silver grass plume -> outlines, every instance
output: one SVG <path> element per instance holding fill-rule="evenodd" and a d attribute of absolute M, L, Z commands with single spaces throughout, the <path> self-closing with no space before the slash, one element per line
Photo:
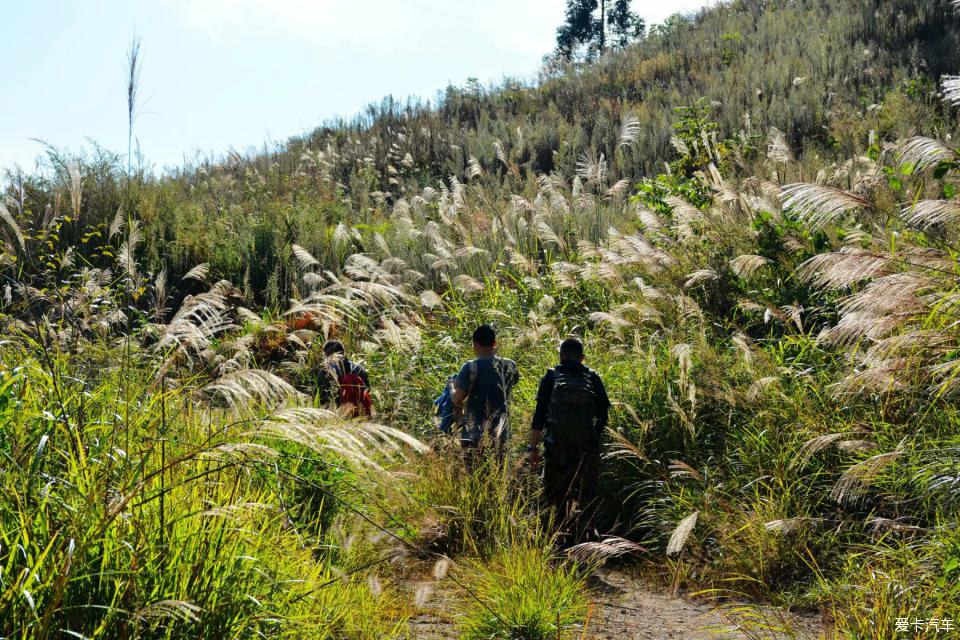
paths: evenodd
<path fill-rule="evenodd" d="M 679 523 L 672 533 L 667 545 L 666 552 L 667 556 L 679 555 L 696 525 L 700 511 L 695 511 L 687 516 Z"/>
<path fill-rule="evenodd" d="M 198 606 L 188 601 L 167 599 L 152 603 L 133 612 L 132 616 L 136 621 L 147 622 L 160 619 L 173 620 L 184 622 L 195 622 L 200 620 L 199 615 L 203 610 Z"/>
<path fill-rule="evenodd" d="M 427 309 L 433 309 L 441 305 L 442 305 L 442 298 L 435 292 L 431 290 L 425 290 L 420 293 L 419 298 L 420 304 Z"/>
<path fill-rule="evenodd" d="M 338 253 L 342 254 L 349 250 L 349 249 L 352 244 L 352 239 L 350 231 L 346 225 L 342 222 L 340 222 L 335 229 L 333 235 L 333 244 L 334 248 Z"/>
<path fill-rule="evenodd" d="M 119 250 L 118 261 L 120 265 L 131 279 L 137 275 L 137 266 L 135 258 L 135 251 L 142 239 L 142 233 L 140 225 L 137 220 L 132 220 L 129 226 L 127 238 Z"/>
<path fill-rule="evenodd" d="M 837 289 L 847 287 L 863 280 L 889 274 L 892 261 L 890 256 L 866 250 L 845 247 L 838 252 L 819 254 L 801 264 L 797 269 L 798 275 L 803 279 L 812 281 L 822 287 Z"/>
<path fill-rule="evenodd" d="M 533 217 L 533 229 L 538 239 L 543 242 L 554 245 L 561 252 L 566 250 L 566 243 L 553 229 L 544 215 L 538 214 Z"/>
<path fill-rule="evenodd" d="M 596 156 L 592 156 L 586 153 L 582 153 L 578 160 L 576 170 L 576 175 L 589 185 L 594 186 L 598 186 L 606 183 L 607 171 L 607 163 L 603 152 Z"/>
<path fill-rule="evenodd" d="M 1 199 L 0 202 L 0 220 L 1 220 L 8 225 L 22 251 L 26 250 L 25 240 L 21 229 Z"/>
<path fill-rule="evenodd" d="M 589 566 L 599 566 L 609 559 L 622 557 L 628 555 L 640 555 L 648 550 L 633 542 L 620 537 L 608 537 L 598 542 L 588 542 L 575 545 L 567 550 L 568 557 L 578 563 Z"/>
<path fill-rule="evenodd" d="M 917 312 L 924 309 L 919 296 L 933 289 L 937 282 L 932 278 L 915 272 L 899 272 L 877 278 L 856 293 L 841 300 L 839 308 L 842 315 L 857 312 L 864 312 L 880 316 L 889 313 L 905 314 L 903 312 Z"/>
<path fill-rule="evenodd" d="M 298 244 L 292 244 L 291 249 L 301 268 L 305 270 L 320 265 L 320 261 L 315 258 L 311 253 Z"/>
<path fill-rule="evenodd" d="M 638 142 L 641 129 L 639 117 L 633 112 L 629 112 L 624 117 L 621 123 L 619 138 L 619 147 L 634 147 Z"/>
<path fill-rule="evenodd" d="M 649 463 L 649 459 L 641 450 L 637 444 L 623 434 L 616 430 L 608 428 L 607 433 L 610 438 L 610 441 L 603 455 L 604 458 L 613 459 L 623 459 L 635 462 Z"/>
<path fill-rule="evenodd" d="M 674 224 L 673 225 L 674 230 L 680 240 L 688 240 L 694 237 L 694 230 L 693 223 L 697 223 L 703 221 L 703 212 L 687 201 L 681 198 L 674 196 L 668 196 L 665 200 L 666 204 L 670 206 Z"/>
<path fill-rule="evenodd" d="M 483 170 L 478 159 L 474 156 L 470 156 L 467 167 L 466 175 L 470 179 L 476 179 L 482 177 L 483 173 Z"/>
<path fill-rule="evenodd" d="M 223 295 L 212 291 L 194 296 L 188 296 L 168 324 L 163 327 L 163 331 L 155 349 L 160 351 L 175 348 L 180 350 L 189 356 L 190 352 L 198 353 L 207 348 L 212 337 L 235 327 L 227 315 L 228 306 Z"/>
<path fill-rule="evenodd" d="M 741 255 L 731 260 L 729 265 L 734 274 L 743 278 L 748 278 L 754 275 L 754 273 L 764 266 L 771 263 L 770 259 L 757 255 Z"/>
<path fill-rule="evenodd" d="M 896 146 L 900 163 L 913 165 L 919 172 L 933 167 L 943 162 L 955 162 L 960 161 L 960 155 L 955 151 L 938 140 L 920 136 L 905 139 Z"/>
<path fill-rule="evenodd" d="M 702 284 L 706 282 L 717 280 L 719 277 L 717 273 L 712 269 L 708 268 L 703 268 L 687 275 L 687 279 L 683 286 L 688 289 Z"/>
<path fill-rule="evenodd" d="M 843 473 L 831 492 L 832 497 L 839 502 L 850 501 L 855 501 L 864 495 L 871 484 L 884 469 L 896 461 L 905 452 L 902 441 L 895 450 L 890 452 L 879 454 L 852 466 Z"/>
<path fill-rule="evenodd" d="M 955 105 L 960 105 L 960 76 L 945 76 L 942 81 L 942 88 L 944 96 L 944 100 L 949 103 Z"/>
<path fill-rule="evenodd" d="M 210 267 L 209 263 L 200 263 L 192 268 L 183 276 L 182 280 L 195 280 L 202 283 L 206 282 L 209 275 Z"/>
<path fill-rule="evenodd" d="M 111 239 L 120 232 L 126 221 L 123 212 L 122 207 L 119 207 L 110 225 L 108 235 L 108 239 Z"/>
<path fill-rule="evenodd" d="M 274 374 L 260 369 L 247 369 L 222 376 L 202 388 L 202 392 L 212 398 L 224 401 L 232 410 L 237 411 L 253 405 L 275 406 L 289 400 L 302 395 L 288 383 Z"/>
<path fill-rule="evenodd" d="M 155 279 L 153 295 L 154 303 L 154 316 L 157 321 L 161 321 L 168 310 L 166 305 L 168 296 L 167 285 L 167 272 L 163 268 Z"/>
<path fill-rule="evenodd" d="M 268 436 L 298 443 L 320 453 L 334 452 L 351 462 L 379 469 L 374 454 L 392 457 L 406 448 L 422 453 L 428 450 L 427 446 L 403 431 L 375 423 L 347 420 L 335 412 L 316 408 L 301 407 L 283 410 L 272 415 L 263 422 L 261 427 L 248 435 L 260 437 Z"/>
<path fill-rule="evenodd" d="M 857 195 L 847 191 L 823 185 L 808 183 L 797 183 L 783 186 L 780 196 L 784 209 L 792 210 L 800 219 L 808 223 L 812 228 L 817 229 L 834 222 L 844 215 L 859 210 L 869 210 L 873 208 L 872 203 Z"/>
<path fill-rule="evenodd" d="M 787 141 L 784 133 L 775 127 L 771 127 L 768 133 L 767 142 L 767 157 L 773 162 L 779 164 L 788 164 L 795 161 L 794 154 Z"/>
<path fill-rule="evenodd" d="M 500 139 L 496 139 L 493 144 L 494 149 L 496 158 L 503 164 L 506 166 L 510 166 L 508 160 L 503 143 Z"/>
<path fill-rule="evenodd" d="M 676 479 L 690 479 L 699 482 L 703 482 L 703 477 L 698 471 L 688 464 L 679 460 L 671 460 L 669 464 L 670 476 Z"/>
<path fill-rule="evenodd" d="M 631 186 L 631 180 L 625 178 L 618 181 L 606 191 L 605 195 L 610 198 L 618 198 L 628 191 Z"/>
<path fill-rule="evenodd" d="M 814 455 L 830 446 L 836 442 L 854 434 L 850 432 L 836 432 L 814 437 L 803 444 L 791 463 L 790 468 L 799 469 L 805 466 Z"/>
<path fill-rule="evenodd" d="M 68 167 L 69 185 L 69 189 L 71 201 L 71 207 L 75 217 L 79 217 L 80 213 L 82 196 L 83 178 L 81 171 L 81 166 L 78 160 L 70 163 Z"/>
<path fill-rule="evenodd" d="M 815 524 L 822 522 L 822 518 L 804 517 L 793 517 L 769 521 L 764 524 L 764 528 L 769 531 L 783 535 L 787 535 Z"/>
<path fill-rule="evenodd" d="M 922 200 L 905 206 L 901 212 L 901 216 L 908 225 L 922 229 L 927 229 L 935 225 L 953 223 L 960 221 L 960 203 L 952 201 L 940 200 Z"/>

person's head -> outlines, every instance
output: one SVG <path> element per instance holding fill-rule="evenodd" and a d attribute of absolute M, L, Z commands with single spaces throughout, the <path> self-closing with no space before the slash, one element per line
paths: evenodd
<path fill-rule="evenodd" d="M 326 357 L 330 357 L 336 354 L 345 354 L 345 349 L 343 343 L 337 340 L 327 340 L 323 346 L 323 352 Z"/>
<path fill-rule="evenodd" d="M 561 342 L 559 349 L 559 355 L 561 360 L 574 360 L 580 362 L 584 361 L 584 347 L 582 342 L 576 338 L 567 338 Z"/>
<path fill-rule="evenodd" d="M 484 324 L 477 327 L 474 331 L 472 336 L 473 346 L 475 354 L 481 357 L 491 355 L 496 347 L 496 334 L 493 328 L 488 324 Z"/>

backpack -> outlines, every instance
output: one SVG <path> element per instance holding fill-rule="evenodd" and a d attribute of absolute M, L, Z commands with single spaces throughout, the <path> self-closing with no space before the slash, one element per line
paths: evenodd
<path fill-rule="evenodd" d="M 549 410 L 548 433 L 553 444 L 561 446 L 581 447 L 596 443 L 598 438 L 594 427 L 596 394 L 591 380 L 591 370 L 585 369 L 581 372 L 562 372 L 558 366 L 554 371 L 554 382 Z"/>
<path fill-rule="evenodd" d="M 455 410 L 453 402 L 453 387 L 457 376 L 453 375 L 448 378 L 442 393 L 434 400 L 436 423 L 437 428 L 443 433 L 450 434 L 455 420 Z"/>
<path fill-rule="evenodd" d="M 352 413 L 353 417 L 371 416 L 372 410 L 372 399 L 368 388 L 363 379 L 351 364 L 349 368 L 343 375 L 339 376 L 337 381 L 339 386 L 337 406 L 351 405 L 353 409 Z"/>
<path fill-rule="evenodd" d="M 448 377 L 444 389 L 438 397 L 434 400 L 436 421 L 437 426 L 440 431 L 447 434 L 451 433 L 455 420 L 455 409 L 453 401 L 453 396 L 455 384 L 458 376 L 455 374 Z M 477 368 L 476 361 L 469 362 L 470 387 L 472 388 L 476 380 L 477 374 Z"/>

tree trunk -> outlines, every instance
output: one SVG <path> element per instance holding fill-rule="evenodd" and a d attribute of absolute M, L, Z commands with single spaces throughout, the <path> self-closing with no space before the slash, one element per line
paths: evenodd
<path fill-rule="evenodd" d="M 605 51 L 606 45 L 606 12 L 605 10 L 606 0 L 600 0 L 601 15 L 600 16 L 600 50 L 601 54 Z"/>

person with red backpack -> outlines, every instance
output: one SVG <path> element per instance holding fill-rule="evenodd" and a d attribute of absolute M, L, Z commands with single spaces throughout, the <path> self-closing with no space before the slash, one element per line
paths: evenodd
<path fill-rule="evenodd" d="M 325 358 L 317 377 L 317 389 L 321 401 L 327 403 L 334 401 L 337 407 L 345 408 L 351 417 L 367 417 L 372 415 L 372 401 L 370 391 L 368 374 L 362 365 L 352 362 L 346 357 L 343 343 L 337 340 L 328 340 L 322 345 Z"/>

